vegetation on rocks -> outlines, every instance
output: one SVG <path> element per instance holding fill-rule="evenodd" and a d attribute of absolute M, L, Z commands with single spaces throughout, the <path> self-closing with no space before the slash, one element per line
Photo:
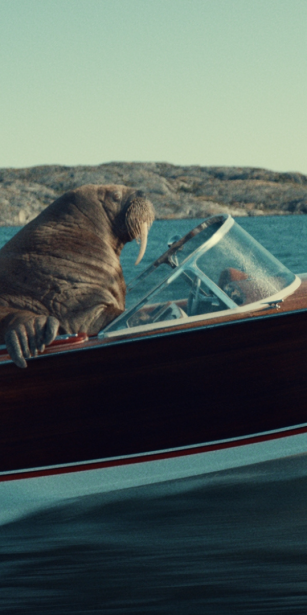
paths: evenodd
<path fill-rule="evenodd" d="M 99 184 L 113 183 L 134 186 L 145 191 L 154 204 L 158 219 L 187 218 L 201 218 L 218 213 L 230 213 L 235 216 L 256 215 L 301 214 L 307 213 L 307 176 L 297 173 L 280 173 L 258 168 L 182 166 L 178 166 L 166 163 L 109 163 L 96 166 L 76 166 L 72 167 L 51 165 L 20 169 L 0 169 L 0 226 L 23 225 L 32 219 L 49 204 L 66 191 L 88 183 Z"/>

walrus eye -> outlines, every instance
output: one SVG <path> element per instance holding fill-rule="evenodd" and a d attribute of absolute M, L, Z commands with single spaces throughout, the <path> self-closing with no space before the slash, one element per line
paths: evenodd
<path fill-rule="evenodd" d="M 113 198 L 115 201 L 119 201 L 121 200 L 121 196 L 120 192 L 116 191 L 117 192 L 113 192 L 113 195 L 112 193 Z"/>

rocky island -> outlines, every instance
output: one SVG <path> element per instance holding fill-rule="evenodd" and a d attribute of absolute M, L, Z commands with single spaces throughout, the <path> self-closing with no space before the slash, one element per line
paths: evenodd
<path fill-rule="evenodd" d="M 69 190 L 88 183 L 99 184 L 115 183 L 138 187 L 145 190 L 155 207 L 158 219 L 191 218 L 201 218 L 218 213 L 230 213 L 235 216 L 303 214 L 307 213 L 307 176 L 296 172 L 281 173 L 258 168 L 238 167 L 180 166 L 167 163 L 122 163 L 113 162 L 94 166 L 64 166 L 50 165 L 19 169 L 11 168 L 0 169 L 0 226 L 22 226 L 34 218 L 48 205 L 59 196 Z"/>

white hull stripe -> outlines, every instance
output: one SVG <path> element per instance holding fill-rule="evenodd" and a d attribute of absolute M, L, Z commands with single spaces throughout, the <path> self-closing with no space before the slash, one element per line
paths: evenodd
<path fill-rule="evenodd" d="M 130 465 L 183 457 L 227 449 L 265 442 L 307 433 L 307 423 L 298 425 L 255 434 L 248 436 L 216 441 L 205 444 L 193 445 L 177 448 L 167 449 L 146 453 L 140 453 L 132 455 L 113 457 L 102 459 L 43 467 L 31 469 L 10 471 L 0 473 L 0 482 L 10 481 L 48 476 L 88 471 L 119 466 L 126 466 Z"/>

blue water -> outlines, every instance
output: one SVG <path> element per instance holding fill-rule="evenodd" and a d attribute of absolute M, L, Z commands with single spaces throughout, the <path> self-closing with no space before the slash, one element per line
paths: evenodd
<path fill-rule="evenodd" d="M 307 614 L 307 462 L 305 457 L 296 457 L 283 461 L 276 461 L 208 476 L 125 490 L 106 495 L 85 497 L 0 527 L 0 612 L 5 614 L 74 615 L 88 614 L 115 615 L 234 615 Z M 237 221 L 296 274 L 307 270 L 307 216 L 261 218 L 241 218 Z M 200 221 L 194 220 L 156 221 L 149 236 L 149 248 L 144 261 L 138 268 L 133 267 L 138 247 L 131 244 L 124 249 L 122 261 L 126 280 L 131 278 L 166 249 L 168 237 L 175 233 L 184 234 Z M 0 241 L 5 242 L 17 229 L 0 229 Z"/>
<path fill-rule="evenodd" d="M 248 217 L 236 218 L 237 222 L 284 264 L 295 273 L 307 272 L 307 216 L 272 216 L 268 217 Z M 134 242 L 126 245 L 122 253 L 122 264 L 126 281 L 130 280 L 137 275 L 162 253 L 166 251 L 168 239 L 173 235 L 178 234 L 182 236 L 203 221 L 199 219 L 189 219 L 185 220 L 163 220 L 154 222 L 149 235 L 147 252 L 139 266 L 133 266 L 138 254 L 138 245 Z M 17 227 L 0 227 L 0 248 L 20 229 Z"/>

